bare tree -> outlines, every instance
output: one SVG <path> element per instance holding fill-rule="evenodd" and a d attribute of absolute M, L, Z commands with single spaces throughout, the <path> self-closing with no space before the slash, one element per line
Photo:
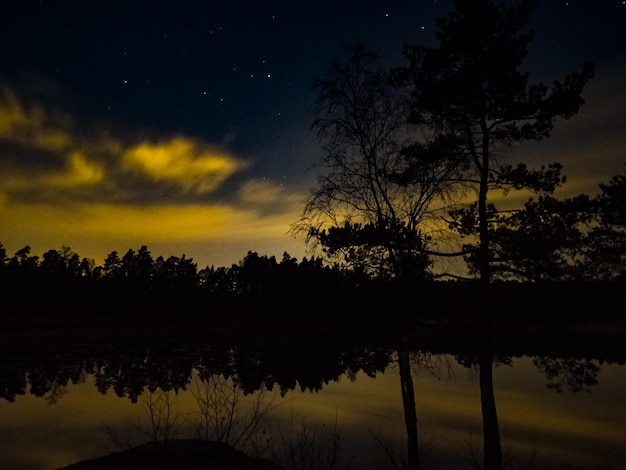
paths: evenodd
<path fill-rule="evenodd" d="M 447 176 L 452 167 L 439 158 L 421 159 L 419 171 L 413 167 L 415 160 L 409 161 L 402 149 L 409 146 L 411 129 L 407 124 L 407 98 L 389 80 L 389 74 L 378 66 L 379 57 L 360 44 L 346 49 L 342 58 L 331 61 L 327 73 L 313 84 L 319 96 L 312 110 L 317 114 L 312 126 L 321 144 L 323 155 L 317 167 L 319 174 L 317 188 L 313 190 L 305 206 L 302 218 L 295 229 L 306 234 L 308 243 L 321 244 L 327 256 L 341 266 L 358 269 L 376 277 L 406 276 L 408 271 L 424 273 L 430 263 L 424 249 L 427 239 L 420 230 L 421 224 L 431 215 L 436 202 L 445 199 Z M 406 178 L 409 173 L 420 177 Z"/>
<path fill-rule="evenodd" d="M 296 426 L 293 408 L 287 434 L 278 429 L 278 446 L 274 459 L 290 470 L 338 470 L 349 467 L 350 463 L 342 463 L 342 443 L 340 430 L 337 415 L 332 425 L 302 422 Z"/>
<path fill-rule="evenodd" d="M 148 387 L 141 396 L 141 402 L 146 413 L 150 421 L 150 435 L 151 441 L 161 446 L 165 452 L 168 442 L 175 436 L 180 416 L 174 413 L 174 409 L 177 401 L 177 396 L 175 392 L 171 390 L 166 391 L 159 389 L 153 391 Z"/>
<path fill-rule="evenodd" d="M 264 425 L 268 415 L 276 406 L 273 398 L 264 387 L 257 391 L 248 406 L 244 406 L 245 394 L 241 386 L 232 380 L 220 375 L 212 375 L 208 377 L 196 378 L 191 392 L 198 406 L 198 414 L 199 418 L 196 422 L 196 435 L 203 440 L 214 440 L 228 444 L 239 450 L 250 451 L 258 455 L 263 453 L 263 443 L 258 443 L 259 435 L 266 436 Z"/>

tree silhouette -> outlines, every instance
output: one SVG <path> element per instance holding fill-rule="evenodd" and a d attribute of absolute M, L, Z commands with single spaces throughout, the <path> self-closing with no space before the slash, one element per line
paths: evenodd
<path fill-rule="evenodd" d="M 276 279 L 277 262 L 275 257 L 259 256 L 257 252 L 249 251 L 245 258 L 239 264 L 238 275 L 241 293 L 260 293 L 274 290 L 271 285 Z"/>
<path fill-rule="evenodd" d="M 319 94 L 313 109 L 316 115 L 312 127 L 316 132 L 323 150 L 317 187 L 307 201 L 302 219 L 295 229 L 306 232 L 308 242 L 320 242 L 327 256 L 338 265 L 362 272 L 369 276 L 386 278 L 404 275 L 409 268 L 423 274 L 429 263 L 424 250 L 426 239 L 418 227 L 428 216 L 432 201 L 446 194 L 441 182 L 448 167 L 439 160 L 421 166 L 420 179 L 414 179 L 408 184 L 399 177 L 407 172 L 406 160 L 399 152 L 409 139 L 410 131 L 406 121 L 406 97 L 389 83 L 389 73 L 377 66 L 378 56 L 363 45 L 345 49 L 343 56 L 330 62 L 327 73 L 315 82 L 314 89 Z"/>
<path fill-rule="evenodd" d="M 626 173 L 613 176 L 608 184 L 599 184 L 602 191 L 600 198 L 602 205 L 602 213 L 603 221 L 607 224 L 618 226 L 622 228 L 626 228 Z"/>
<path fill-rule="evenodd" d="M 476 245 L 468 251 L 483 287 L 480 308 L 483 318 L 480 360 L 480 381 L 483 422 L 485 469 L 502 469 L 499 428 L 492 382 L 493 343 L 489 286 L 493 276 L 494 248 L 494 223 L 497 213 L 495 206 L 489 204 L 489 194 L 495 190 L 525 189 L 551 192 L 561 181 L 559 164 L 534 171 L 523 165 L 516 167 L 498 165 L 504 150 L 513 144 L 549 137 L 556 118 L 571 118 L 584 102 L 580 95 L 593 73 L 593 66 L 586 62 L 581 71 L 570 74 L 561 81 L 554 81 L 551 88 L 541 83 L 529 84 L 529 74 L 520 70 L 533 34 L 525 29 L 537 1 L 522 0 L 514 4 L 496 3 L 490 0 L 456 0 L 452 11 L 437 22 L 437 47 L 406 45 L 404 51 L 409 65 L 394 70 L 395 82 L 411 89 L 412 104 L 410 121 L 429 130 L 433 137 L 416 149 L 433 148 L 448 160 L 457 161 L 459 185 L 476 190 L 477 198 L 474 205 L 452 211 L 450 227 L 477 238 Z M 408 157 L 419 157 L 423 152 L 413 151 Z"/>
<path fill-rule="evenodd" d="M 160 256 L 154 261 L 152 277 L 152 283 L 157 288 L 165 288 L 170 290 L 187 291 L 194 289 L 198 285 L 197 265 L 192 258 L 186 258 L 183 253 L 182 257 L 171 256 L 166 259 Z"/>
<path fill-rule="evenodd" d="M 626 173 L 613 176 L 608 184 L 600 184 L 601 192 L 597 199 L 598 218 L 597 224 L 588 234 L 585 240 L 580 270 L 584 279 L 605 280 L 626 280 Z"/>
<path fill-rule="evenodd" d="M 108 279 L 115 279 L 121 277 L 121 272 L 122 262 L 119 256 L 117 251 L 112 251 L 106 258 L 104 262 L 103 271 L 103 276 Z"/>
<path fill-rule="evenodd" d="M 7 253 L 5 248 L 1 242 L 0 245 L 0 269 L 4 268 L 8 261 Z"/>
<path fill-rule="evenodd" d="M 71 276 L 78 277 L 82 274 L 81 261 L 77 253 L 74 253 L 68 246 L 63 246 L 61 251 L 53 250 L 49 250 L 43 254 L 43 260 L 41 261 L 40 268 L 47 274 L 52 276 L 73 277 Z"/>
<path fill-rule="evenodd" d="M 31 247 L 27 245 L 16 252 L 12 258 L 8 262 L 8 267 L 15 273 L 22 275 L 33 275 L 39 267 L 39 257 L 30 255 L 31 251 Z"/>
<path fill-rule="evenodd" d="M 208 266 L 198 272 L 198 282 L 201 289 L 207 292 L 219 294 L 237 294 L 238 284 L 236 273 L 232 268 L 224 267 L 215 268 L 214 266 L 208 267 Z"/>
<path fill-rule="evenodd" d="M 596 204 L 585 194 L 570 199 L 560 200 L 549 194 L 540 194 L 538 199 L 530 198 L 522 208 L 503 211 L 489 205 L 489 234 L 491 257 L 491 274 L 494 279 L 503 280 L 513 279 L 526 281 L 553 280 L 571 280 L 579 277 L 582 250 L 587 242 L 586 232 L 588 227 L 597 217 Z M 476 203 L 468 208 L 462 208 L 452 212 L 457 229 L 462 235 L 471 236 L 476 230 L 477 220 Z M 466 260 L 471 273 L 479 273 L 479 263 L 475 246 L 469 245 L 464 248 Z"/>
<path fill-rule="evenodd" d="M 149 284 L 152 278 L 153 272 L 153 266 L 154 262 L 147 246 L 143 245 L 136 253 L 133 249 L 129 249 L 127 253 L 121 258 L 121 270 L 122 274 L 131 284 L 142 285 L 144 286 Z"/>
<path fill-rule="evenodd" d="M 490 223 L 493 219 L 495 207 L 488 204 L 488 194 L 495 190 L 521 189 L 551 191 L 562 181 L 558 173 L 559 165 L 532 171 L 523 165 L 516 167 L 498 165 L 508 146 L 522 142 L 549 137 L 557 117 L 568 119 L 576 113 L 584 102 L 580 95 L 593 73 L 592 63 L 585 63 L 581 70 L 553 82 L 552 88 L 541 83 L 529 84 L 529 74 L 520 69 L 534 34 L 525 29 L 535 5 L 536 0 L 525 0 L 509 5 L 488 0 L 457 0 L 453 11 L 437 22 L 438 47 L 405 46 L 404 52 L 409 65 L 393 70 L 397 84 L 411 88 L 412 105 L 410 119 L 414 124 L 425 127 L 437 136 L 427 144 L 438 146 L 441 154 L 458 161 L 459 183 L 476 190 L 477 198 L 475 205 L 476 220 L 474 234 L 478 240 L 473 254 L 481 281 L 488 284 L 492 279 L 492 247 L 490 243 Z M 457 210 L 453 215 L 464 216 L 465 212 Z M 457 217 L 451 227 L 457 228 Z"/>

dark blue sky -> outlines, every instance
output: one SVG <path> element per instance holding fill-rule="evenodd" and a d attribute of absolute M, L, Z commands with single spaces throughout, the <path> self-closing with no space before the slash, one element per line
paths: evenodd
<path fill-rule="evenodd" d="M 402 43 L 434 44 L 435 21 L 453 7 L 451 0 L 325 1 L 312 2 L 288 1 L 107 2 L 23 1 L 4 6 L 0 21 L 0 183 L 0 211 L 7 217 L 0 228 L 0 239 L 11 251 L 29 243 L 41 250 L 65 243 L 83 255 L 101 258 L 104 253 L 146 243 L 161 255 L 186 253 L 209 263 L 236 262 L 249 249 L 278 255 L 284 249 L 299 255 L 304 242 L 287 239 L 288 221 L 298 216 L 306 192 L 315 182 L 307 169 L 320 155 L 309 127 L 313 118 L 308 110 L 314 99 L 309 86 L 344 45 L 363 40 L 382 54 L 389 65 L 403 65 Z M 622 137 L 626 122 L 623 106 L 626 87 L 626 2 L 619 0 L 540 1 L 530 26 L 536 32 L 527 64 L 532 77 L 548 82 L 574 70 L 586 60 L 596 61 L 597 75 L 585 96 L 589 102 L 580 114 L 580 124 L 569 123 L 548 145 L 520 154 L 536 158 L 538 149 L 550 153 L 548 161 L 560 160 L 583 188 L 582 154 L 564 158 L 566 147 L 583 138 L 589 148 L 598 149 L 589 176 L 593 180 L 615 172 L 626 158 Z M 166 210 L 188 210 L 190 205 L 200 212 L 192 217 L 223 217 L 222 222 L 200 227 L 185 218 L 171 220 L 169 234 L 153 235 L 165 229 L 159 224 L 134 236 L 130 228 L 95 237 L 96 228 L 85 228 L 74 218 L 71 223 L 64 219 L 59 207 L 104 225 L 112 222 L 100 211 L 144 208 L 163 218 Z M 66 230 L 53 226 L 45 238 L 34 219 L 42 214 L 54 214 L 48 224 L 64 220 Z M 179 155 L 178 161 L 160 161 L 158 169 L 143 159 L 162 151 Z M 249 229 L 249 237 L 236 238 L 224 231 L 227 225 Z M 195 172 L 210 179 L 208 186 L 196 180 L 184 181 L 183 173 Z M 222 215 L 207 215 L 199 209 L 214 211 L 219 206 Z M 138 218 L 123 211 L 116 218 Z M 202 230 L 221 236 L 201 237 Z M 260 233 L 253 228 L 268 224 Z M 211 160 L 218 153 L 226 159 Z"/>

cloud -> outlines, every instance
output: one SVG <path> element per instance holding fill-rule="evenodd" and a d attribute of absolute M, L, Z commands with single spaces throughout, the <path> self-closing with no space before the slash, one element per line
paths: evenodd
<path fill-rule="evenodd" d="M 227 180 L 248 167 L 247 162 L 216 146 L 183 136 L 165 138 L 160 141 L 132 138 L 133 129 L 125 129 L 125 140 L 103 130 L 89 133 L 83 126 L 71 126 L 72 119 L 57 111 L 33 104 L 26 106 L 13 94 L 6 91 L 0 97 L 0 140 L 5 150 L 0 153 L 0 217 L 6 222 L 0 226 L 0 241 L 12 250 L 28 244 L 37 252 L 64 245 L 72 246 L 82 256 L 93 257 L 101 262 L 106 254 L 114 250 L 121 251 L 135 245 L 193 247 L 196 252 L 205 246 L 214 251 L 219 250 L 222 260 L 243 256 L 245 251 L 233 255 L 230 246 L 252 249 L 260 243 L 289 244 L 288 229 L 301 210 L 295 206 L 296 195 L 280 185 L 261 180 L 245 180 L 227 203 L 208 203 L 205 196 L 221 189 Z M 171 189 L 161 197 L 164 187 Z"/>
<path fill-rule="evenodd" d="M 57 171 L 49 171 L 45 173 L 23 173 L 17 172 L 5 174 L 0 177 L 0 181 L 5 191 L 30 191 L 37 190 L 41 192 L 49 190 L 63 190 L 90 187 L 98 184 L 104 180 L 104 169 L 102 165 L 88 160 L 86 156 L 76 151 L 70 156 L 65 168 Z"/>
<path fill-rule="evenodd" d="M 626 57 L 612 63 L 603 65 L 597 72 L 596 77 L 592 79 L 583 94 L 586 102 L 577 114 L 568 120 L 558 120 L 550 138 L 535 142 L 528 142 L 514 148 L 509 159 L 513 162 L 524 161 L 536 166 L 557 161 L 563 164 L 567 182 L 557 193 L 560 197 L 570 197 L 582 192 L 592 195 L 597 194 L 599 183 L 609 181 L 612 176 L 623 173 L 626 159 L 626 135 L 623 131 L 626 105 Z"/>
<path fill-rule="evenodd" d="M 53 186 L 65 187 L 88 186 L 94 185 L 100 183 L 104 177 L 104 170 L 101 164 L 90 162 L 87 157 L 78 152 L 74 152 L 70 157 L 66 171 L 60 174 L 48 176 L 44 181 Z"/>
<path fill-rule="evenodd" d="M 34 105 L 28 107 L 23 105 L 14 94 L 5 89 L 0 99 L 0 139 L 4 145 L 1 160 L 0 182 L 4 198 L 7 193 L 19 192 L 23 195 L 29 192 L 50 195 L 50 191 L 82 189 L 97 185 L 105 179 L 105 170 L 103 164 L 86 155 L 76 137 L 67 130 L 70 119 L 57 113 L 54 120 L 41 107 Z"/>
<path fill-rule="evenodd" d="M 245 168 L 246 164 L 230 155 L 205 146 L 186 138 L 179 137 L 160 143 L 141 143 L 126 150 L 123 157 L 122 164 L 127 170 L 137 172 L 156 182 L 166 182 L 171 183 L 183 189 L 186 193 L 205 194 L 213 192 L 220 187 L 223 182 L 239 171 Z"/>
<path fill-rule="evenodd" d="M 203 205 L 197 204 L 179 205 L 155 204 L 148 206 L 102 203 L 89 203 L 77 204 L 71 207 L 43 202 L 26 204 L 13 202 L 4 204 L 0 198 L 0 217 L 12 223 L 0 225 L 0 240 L 10 252 L 28 243 L 37 255 L 48 249 L 64 245 L 70 246 L 82 256 L 93 257 L 100 263 L 109 252 L 147 245 L 159 255 L 166 246 L 196 246 L 196 253 L 186 253 L 200 260 L 202 251 L 212 255 L 204 260 L 208 264 L 234 262 L 238 259 L 225 259 L 222 253 L 215 253 L 216 247 L 223 252 L 230 245 L 244 246 L 245 250 L 253 249 L 268 241 L 273 241 L 285 248 L 290 244 L 288 232 L 290 224 L 299 213 L 299 209 L 268 215 L 261 214 L 255 210 L 233 204 L 227 205 Z M 242 251 L 237 257 L 243 256 L 246 251 Z"/>
<path fill-rule="evenodd" d="M 67 129 L 72 127 L 69 117 L 59 115 L 55 116 L 55 121 L 53 125 L 50 118 L 43 108 L 36 106 L 26 107 L 20 102 L 12 91 L 4 89 L 0 95 L 0 139 L 31 148 L 54 151 L 65 151 L 72 146 L 72 137 Z"/>
<path fill-rule="evenodd" d="M 31 201 L 54 200 L 68 204 L 90 201 L 117 201 L 150 203 L 166 190 L 171 199 L 186 203 L 215 192 L 230 178 L 247 167 L 247 163 L 219 147 L 183 136 L 165 138 L 161 141 L 147 140 L 145 136 L 133 138 L 133 129 L 124 130 L 124 139 L 98 125 L 96 132 L 87 130 L 88 125 L 73 125 L 74 120 L 63 112 L 32 103 L 26 105 L 10 90 L 4 89 L 0 94 L 0 193 L 5 200 Z"/>
<path fill-rule="evenodd" d="M 0 227 L 0 240 L 9 252 L 28 244 L 36 255 L 54 247 L 70 246 L 82 256 L 93 258 L 100 264 L 108 253 L 146 245 L 156 254 L 188 254 L 201 263 L 225 265 L 242 258 L 249 249 L 280 254 L 285 248 L 295 254 L 301 246 L 288 234 L 290 226 L 300 216 L 302 195 L 288 187 L 266 180 L 252 178 L 244 172 L 248 167 L 247 162 L 221 147 L 181 135 L 157 140 L 142 137 L 133 139 L 134 129 L 124 129 L 123 136 L 107 130 L 88 131 L 88 124 L 72 125 L 72 119 L 53 109 L 34 104 L 25 106 L 11 93 L 5 93 L 0 100 L 0 218 L 5 221 Z M 206 198 L 219 190 L 221 203 Z M 235 175 L 240 176 L 234 185 L 224 184 Z"/>
<path fill-rule="evenodd" d="M 281 184 L 277 184 L 265 179 L 250 179 L 241 185 L 237 193 L 237 200 L 242 206 L 252 208 L 264 212 L 279 212 L 290 211 L 297 206 L 300 210 L 304 197 L 302 193 L 290 191 Z"/>

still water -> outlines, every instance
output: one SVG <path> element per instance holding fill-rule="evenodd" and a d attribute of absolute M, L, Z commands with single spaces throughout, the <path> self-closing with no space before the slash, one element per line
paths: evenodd
<path fill-rule="evenodd" d="M 260 410 L 254 431 L 239 443 L 249 452 L 284 462 L 287 445 L 315 450 L 316 455 L 336 451 L 342 468 L 380 469 L 405 459 L 406 438 L 400 382 L 395 350 L 362 347 L 358 353 L 317 354 L 315 362 L 285 354 L 286 362 L 278 364 L 275 358 L 241 349 L 208 347 L 179 349 L 167 344 L 163 349 L 89 351 L 85 345 L 78 352 L 2 358 L 0 366 L 0 469 L 50 470 L 143 443 L 155 438 L 215 438 L 225 419 L 230 422 L 231 442 L 253 415 L 252 409 Z M 494 386 L 503 452 L 510 468 L 626 468 L 626 366 L 592 359 L 540 358 L 522 355 L 494 364 Z M 451 354 L 435 354 L 414 349 L 411 358 L 421 450 L 427 468 L 469 468 L 473 458 L 481 461 L 482 420 L 477 368 Z M 202 403 L 218 402 L 218 396 L 233 412 L 202 407 Z"/>

